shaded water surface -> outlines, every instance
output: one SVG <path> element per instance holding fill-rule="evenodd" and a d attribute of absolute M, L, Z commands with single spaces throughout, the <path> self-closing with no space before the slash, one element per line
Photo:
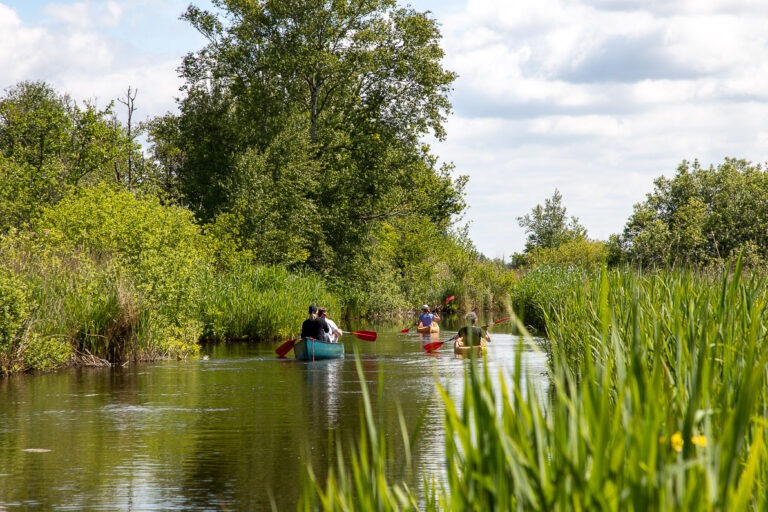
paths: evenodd
<path fill-rule="evenodd" d="M 377 341 L 372 343 L 345 336 L 346 359 L 308 363 L 276 359 L 273 345 L 219 345 L 203 349 L 210 359 L 188 362 L 167 362 L 130 368 L 68 370 L 51 374 L 0 378 L 0 509 L 81 510 L 266 510 L 294 510 L 308 463 L 322 476 L 339 443 L 344 447 L 359 436 L 361 385 L 353 353 L 357 349 L 375 412 L 400 459 L 392 461 L 395 472 L 405 466 L 397 411 L 400 407 L 410 431 L 420 428 L 413 455 L 417 472 L 413 475 L 402 475 L 418 490 L 423 473 L 441 474 L 443 466 L 444 431 L 441 402 L 435 386 L 437 381 L 447 387 L 453 399 L 460 398 L 467 361 L 455 357 L 447 343 L 438 355 L 426 355 L 421 348 L 423 342 L 436 340 L 381 327 Z M 516 355 L 522 351 L 524 382 L 546 392 L 545 355 L 497 326 L 486 359 L 491 375 L 511 375 Z M 447 339 L 456 332 L 445 329 L 439 339 Z"/>

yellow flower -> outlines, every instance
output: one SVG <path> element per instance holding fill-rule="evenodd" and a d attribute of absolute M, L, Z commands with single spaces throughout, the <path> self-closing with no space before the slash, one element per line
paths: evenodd
<path fill-rule="evenodd" d="M 707 447 L 707 440 L 705 436 L 704 435 L 700 435 L 698 436 L 694 436 L 691 438 L 691 442 L 695 445 L 703 447 Z"/>
<path fill-rule="evenodd" d="M 671 439 L 671 445 L 673 449 L 677 452 L 681 452 L 683 447 L 683 440 L 682 435 L 679 431 L 672 434 Z"/>
<path fill-rule="evenodd" d="M 676 431 L 671 437 L 669 441 L 672 448 L 678 453 L 682 451 L 684 443 L 682 435 L 680 431 Z M 691 443 L 697 446 L 703 447 L 707 447 L 707 438 L 703 435 L 698 435 L 691 438 Z M 662 444 L 666 444 L 667 440 L 666 436 L 661 435 L 659 440 Z"/>

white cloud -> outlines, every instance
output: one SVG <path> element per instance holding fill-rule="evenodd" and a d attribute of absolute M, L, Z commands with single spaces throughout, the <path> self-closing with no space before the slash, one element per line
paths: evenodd
<path fill-rule="evenodd" d="M 175 110 L 175 100 L 181 83 L 176 70 L 184 53 L 198 49 L 201 45 L 194 30 L 177 19 L 188 3 L 183 0 L 127 0 L 122 2 L 110 0 L 104 2 L 88 1 L 46 4 L 36 11 L 15 10 L 0 2 L 0 89 L 6 89 L 23 80 L 39 80 L 47 82 L 60 93 L 68 93 L 77 101 L 95 101 L 102 109 L 110 102 L 125 95 L 129 86 L 137 90 L 137 116 L 141 119 Z M 177 46 L 183 40 L 188 44 L 182 51 Z M 122 117 L 121 106 L 116 104 L 117 114 Z M 35 17 L 22 20 L 20 13 Z M 194 2 L 202 6 L 206 2 Z"/>
<path fill-rule="evenodd" d="M 628 123 L 619 118 L 608 116 L 588 115 L 586 116 L 555 116 L 535 119 L 531 121 L 529 129 L 530 133 L 557 135 L 618 137 L 631 135 L 631 129 Z"/>
<path fill-rule="evenodd" d="M 123 9 L 119 3 L 113 0 L 103 2 L 96 2 L 90 1 L 61 4 L 52 3 L 43 7 L 42 13 L 56 22 L 78 29 L 84 29 L 88 30 L 113 28 L 121 22 Z"/>
<path fill-rule="evenodd" d="M 4 85 L 8 85 L 25 77 L 37 67 L 40 60 L 40 54 L 35 49 L 45 38 L 45 32 L 41 29 L 36 28 L 24 27 L 15 11 L 0 3 L 0 80 Z"/>

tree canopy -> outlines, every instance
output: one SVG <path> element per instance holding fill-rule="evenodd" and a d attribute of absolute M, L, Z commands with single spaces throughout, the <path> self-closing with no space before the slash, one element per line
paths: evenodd
<path fill-rule="evenodd" d="M 402 225 L 403 221 L 419 224 L 424 218 L 436 226 L 438 236 L 448 236 L 453 222 L 463 210 L 465 177 L 452 177 L 452 166 L 440 166 L 420 138 L 430 133 L 439 139 L 445 136 L 443 124 L 451 108 L 448 96 L 455 74 L 442 68 L 441 36 L 435 20 L 412 9 L 398 8 L 395 0 L 351 0 L 327 2 L 300 0 L 214 0 L 214 12 L 191 5 L 182 17 L 209 40 L 202 50 L 187 55 L 179 69 L 184 81 L 176 143 L 183 157 L 176 161 L 182 198 L 201 218 L 237 233 L 244 247 L 269 263 L 306 264 L 321 272 L 354 271 L 360 254 L 377 245 L 382 224 Z M 164 152 L 155 159 L 162 166 L 169 150 L 167 138 L 159 148 Z"/>
<path fill-rule="evenodd" d="M 125 172 L 131 161 L 141 161 L 138 147 L 129 136 L 125 127 L 116 121 L 111 103 L 101 110 L 92 101 L 79 104 L 66 95 L 60 95 L 44 82 L 26 81 L 8 89 L 0 101 L 0 233 L 21 225 L 37 215 L 44 206 L 57 203 L 69 187 L 86 186 L 106 180 L 132 189 L 140 182 L 140 165 L 137 173 Z"/>
<path fill-rule="evenodd" d="M 614 239 L 626 259 L 644 265 L 703 265 L 743 253 L 752 258 L 764 257 L 768 250 L 768 233 L 765 228 L 768 223 L 768 175 L 764 169 L 745 160 L 726 158 L 722 164 L 705 168 L 698 162 L 683 161 L 672 179 L 661 176 L 654 181 L 654 191 L 648 194 L 645 201 L 634 206 L 633 214 L 627 222 L 622 234 Z"/>
<path fill-rule="evenodd" d="M 546 199 L 544 205 L 538 204 L 527 214 L 517 218 L 519 225 L 525 229 L 527 236 L 525 252 L 529 253 L 536 249 L 554 249 L 565 243 L 577 241 L 586 239 L 587 233 L 585 228 L 581 225 L 576 217 L 567 218 L 567 209 L 562 204 L 562 196 L 559 190 L 555 189 L 551 198 Z"/>

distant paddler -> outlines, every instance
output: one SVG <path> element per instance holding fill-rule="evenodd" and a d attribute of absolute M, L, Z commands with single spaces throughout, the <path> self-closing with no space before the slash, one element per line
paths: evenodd
<path fill-rule="evenodd" d="M 435 312 L 429 312 L 429 306 L 425 304 L 421 307 L 421 312 L 417 326 L 417 332 L 422 334 L 439 333 L 439 327 L 437 323 L 441 320 L 440 316 Z"/>
<path fill-rule="evenodd" d="M 491 341 L 489 334 L 480 327 L 475 326 L 478 318 L 475 312 L 469 312 L 466 316 L 466 325 L 459 329 L 454 345 L 454 351 L 459 354 L 473 350 L 482 351 L 486 350 L 486 343 Z"/>

